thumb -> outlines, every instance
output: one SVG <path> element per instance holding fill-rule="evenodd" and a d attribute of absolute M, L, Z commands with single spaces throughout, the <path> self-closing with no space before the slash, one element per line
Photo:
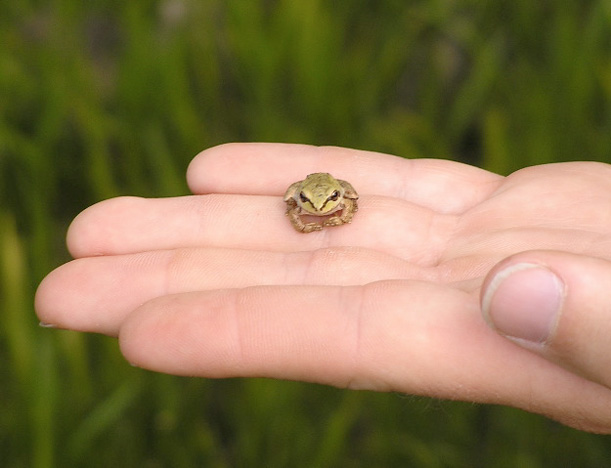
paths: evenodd
<path fill-rule="evenodd" d="M 489 325 L 501 334 L 521 345 L 592 381 L 611 387 L 611 261 L 556 251 L 532 251 L 518 254 L 503 261 L 492 270 L 484 282 L 482 289 L 482 312 Z"/>

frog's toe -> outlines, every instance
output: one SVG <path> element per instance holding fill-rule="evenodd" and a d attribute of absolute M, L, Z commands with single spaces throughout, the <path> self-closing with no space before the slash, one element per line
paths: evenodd
<path fill-rule="evenodd" d="M 344 223 L 340 217 L 334 216 L 324 221 L 323 225 L 326 226 L 338 226 L 343 224 Z"/>
<path fill-rule="evenodd" d="M 305 233 L 309 233 L 315 231 L 319 231 L 323 229 L 322 225 L 318 223 L 308 223 L 304 225 L 302 232 Z"/>

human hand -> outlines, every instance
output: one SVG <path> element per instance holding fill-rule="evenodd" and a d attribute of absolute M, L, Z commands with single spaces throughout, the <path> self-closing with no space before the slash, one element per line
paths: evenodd
<path fill-rule="evenodd" d="M 611 262 L 611 166 L 594 163 L 566 163 L 525 168 L 506 178 L 469 166 L 444 160 L 407 160 L 385 155 L 345 149 L 273 144 L 231 144 L 204 151 L 190 165 L 187 178 L 195 196 L 162 199 L 118 198 L 96 204 L 79 215 L 70 227 L 67 246 L 76 260 L 58 268 L 41 283 L 35 300 L 40 321 L 58 327 L 118 336 L 123 354 L 135 365 L 167 373 L 211 377 L 256 376 L 317 382 L 347 388 L 392 391 L 515 406 L 545 415 L 586 431 L 611 432 Z M 352 183 L 360 195 L 359 210 L 351 224 L 308 234 L 296 233 L 285 216 L 282 195 L 289 184 L 312 172 L 327 172 Z M 562 312 L 554 319 L 553 305 Z"/>

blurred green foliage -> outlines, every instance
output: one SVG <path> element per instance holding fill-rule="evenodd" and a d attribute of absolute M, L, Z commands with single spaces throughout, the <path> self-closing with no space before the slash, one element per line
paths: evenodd
<path fill-rule="evenodd" d="M 70 219 L 91 203 L 116 195 L 168 196 L 187 193 L 183 175 L 190 158 L 201 149 L 229 141 L 276 141 L 339 145 L 393 153 L 401 156 L 455 158 L 504 174 L 530 164 L 582 159 L 611 162 L 611 3 L 607 1 L 551 1 L 397 0 L 367 1 L 265 0 L 19 1 L 0 0 L 0 459 L 3 467 L 101 466 L 267 466 L 357 466 L 488 467 L 605 466 L 611 458 L 610 439 L 567 429 L 540 417 L 507 408 L 443 402 L 395 395 L 345 391 L 306 384 L 252 379 L 208 381 L 153 374 L 131 368 L 122 360 L 113 339 L 38 328 L 31 301 L 36 286 L 45 274 L 68 258 L 62 240 Z"/>

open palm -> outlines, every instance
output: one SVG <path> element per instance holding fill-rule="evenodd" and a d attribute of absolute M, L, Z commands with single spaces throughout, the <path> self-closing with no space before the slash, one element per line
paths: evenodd
<path fill-rule="evenodd" d="M 199 155 L 189 167 L 188 180 L 194 195 L 167 199 L 116 198 L 94 205 L 76 218 L 68 234 L 68 247 L 76 259 L 52 272 L 39 287 L 35 306 L 42 321 L 58 327 L 116 335 L 128 360 L 136 365 L 168 373 L 211 377 L 260 376 L 318 382 L 347 388 L 394 391 L 517 406 L 587 430 L 611 432 L 611 377 L 609 352 L 589 348 L 587 336 L 577 335 L 565 340 L 574 346 L 584 341 L 584 352 L 567 361 L 561 350 L 529 351 L 493 331 L 482 318 L 480 297 L 485 278 L 500 261 L 520 253 L 551 267 L 569 265 L 566 282 L 584 277 L 583 260 L 607 277 L 594 277 L 587 285 L 589 294 L 611 288 L 611 167 L 594 163 L 567 163 L 527 168 L 506 177 L 447 160 L 411 160 L 346 149 L 273 144 L 235 144 L 214 148 Z M 328 172 L 353 184 L 360 195 L 359 210 L 351 224 L 308 234 L 296 233 L 285 216 L 282 195 L 290 184 L 314 172 Z M 556 336 L 572 333 L 562 318 Z"/>

